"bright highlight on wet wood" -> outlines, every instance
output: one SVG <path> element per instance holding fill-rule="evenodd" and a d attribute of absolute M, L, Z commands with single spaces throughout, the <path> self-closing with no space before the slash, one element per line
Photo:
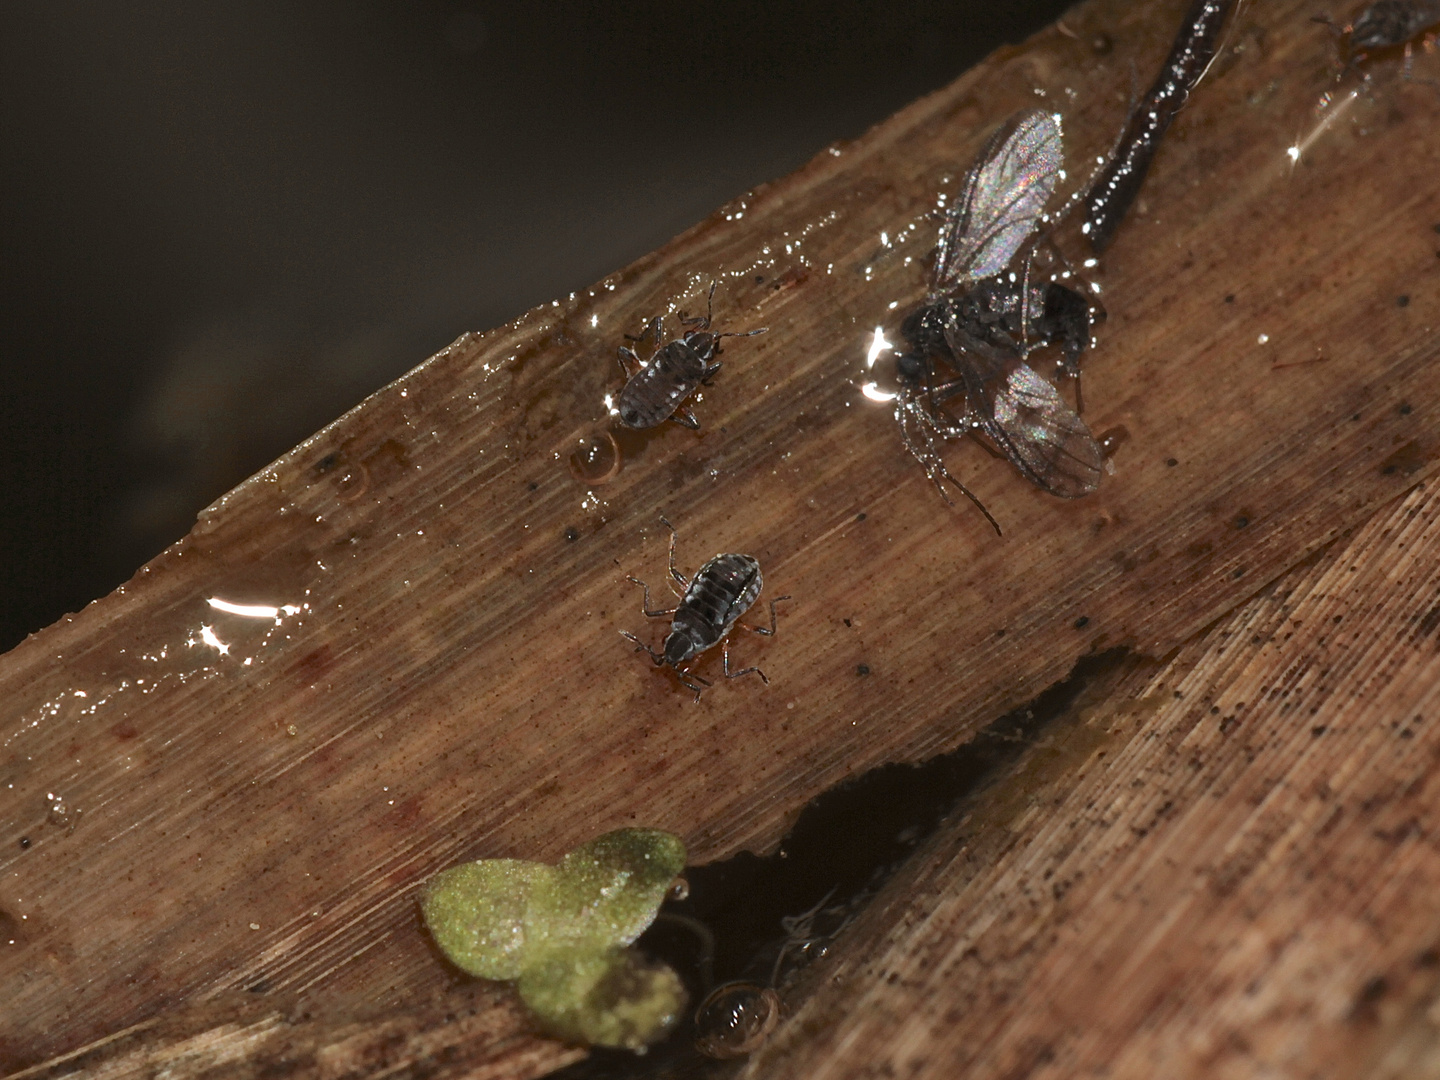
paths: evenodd
<path fill-rule="evenodd" d="M 1320 552 L 1357 542 L 1433 471 L 1440 420 L 1440 250 L 1435 91 L 1373 57 L 1374 85 L 1335 114 L 1315 112 L 1340 66 L 1334 38 L 1299 1 L 1243 5 L 1212 69 L 1168 133 L 1138 200 L 1096 269 L 1109 315 L 1085 361 L 1085 421 L 1114 454 L 1093 496 L 1056 500 L 971 445 L 946 447 L 945 464 L 1005 526 L 999 539 L 966 508 L 945 508 L 902 444 L 888 405 L 865 396 L 867 352 L 925 297 L 935 206 L 1003 120 L 1040 103 L 1064 114 L 1068 180 L 1078 184 L 1123 121 L 1135 71 L 1157 70 L 1186 5 L 1096 0 L 866 134 L 732 204 L 635 266 L 494 332 L 467 335 L 208 508 L 190 535 L 120 589 L 0 658 L 0 1068 L 60 1076 L 107 1052 L 43 1063 L 168 1016 L 196 1025 L 153 1045 L 175 1047 L 222 1022 L 195 1010 L 239 994 L 301 1024 L 303 1008 L 403 1017 L 415 1002 L 478 992 L 452 979 L 418 922 L 418 890 L 437 870 L 480 857 L 552 861 L 601 832 L 638 825 L 677 833 L 696 863 L 775 846 L 808 799 L 875 766 L 945 751 L 1067 674 L 1079 657 L 1120 645 L 1179 667 L 1145 676 L 1185 700 L 1150 713 L 1154 691 L 1119 686 L 1114 708 L 1148 736 L 1124 741 L 1125 765 L 1058 779 L 1053 800 L 981 843 L 949 830 L 851 930 L 803 1022 L 783 1020 L 753 1068 L 817 1077 L 884 1061 L 922 1076 L 1108 1063 L 1114 1075 L 1261 1073 L 1272 1064 L 1332 1060 L 1399 1076 L 1435 1046 L 1426 1011 L 1435 927 L 1406 898 L 1429 894 L 1427 711 L 1428 532 L 1363 573 L 1335 563 L 1323 587 L 1349 610 L 1373 602 L 1372 642 L 1343 638 L 1374 678 L 1306 663 L 1320 716 L 1246 702 L 1291 688 L 1277 594 L 1245 669 L 1189 676 L 1237 645 L 1200 636 Z M 770 590 L 793 597 L 763 655 L 770 686 L 740 679 L 699 701 L 618 638 L 636 620 L 630 574 L 651 574 L 666 552 L 663 513 L 695 550 L 752 552 Z M 737 346 L 697 406 L 701 427 L 615 428 L 604 401 L 621 388 L 614 349 L 660 311 L 699 315 L 715 279 L 715 325 L 770 330 Z M 532 1033 L 514 1003 L 488 1030 L 505 1076 L 539 1075 L 569 1051 Z M 1335 635 L 1301 615 L 1311 648 L 1337 650 Z M 1083 788 L 1100 801 L 1084 815 L 1065 801 Z"/>

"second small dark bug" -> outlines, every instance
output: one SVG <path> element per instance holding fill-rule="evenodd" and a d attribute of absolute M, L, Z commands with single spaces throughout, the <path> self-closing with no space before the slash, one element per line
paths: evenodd
<path fill-rule="evenodd" d="M 684 591 L 676 608 L 653 610 L 646 584 L 631 576 L 627 579 L 644 588 L 644 614 L 650 618 L 672 616 L 671 628 L 659 653 L 635 635 L 622 629 L 621 635 L 649 654 L 655 665 L 674 667 L 682 685 L 695 692 L 697 702 L 708 681 L 685 670 L 683 665 L 724 640 L 723 671 L 727 679 L 755 673 L 768 685 L 768 677 L 756 666 L 732 672 L 729 665 L 729 632 L 738 625 L 756 634 L 771 636 L 776 631 L 776 603 L 790 597 L 784 595 L 770 602 L 771 626 L 767 628 L 738 623 L 739 618 L 754 604 L 764 586 L 759 565 L 751 555 L 724 552 L 707 561 L 690 580 L 675 567 L 676 530 L 665 517 L 660 520 L 671 532 L 668 569 L 671 577 Z"/>
<path fill-rule="evenodd" d="M 1346 68 L 1356 66 L 1371 53 L 1401 46 L 1405 49 L 1407 71 L 1415 38 L 1440 23 L 1440 0 L 1377 0 L 1361 11 L 1348 26 L 1341 27 L 1322 15 L 1312 20 L 1323 23 L 1345 39 Z"/>
<path fill-rule="evenodd" d="M 639 429 L 655 427 L 669 419 L 694 431 L 700 425 L 684 403 L 701 385 L 706 385 L 722 366 L 715 358 L 720 351 L 720 339 L 727 336 L 750 336 L 766 332 L 767 328 L 741 332 L 716 333 L 711 331 L 715 286 L 713 282 L 707 299 L 707 316 L 681 320 L 687 328 L 679 338 L 660 344 L 664 316 L 657 315 L 639 336 L 631 339 L 637 344 L 649 337 L 656 347 L 649 359 L 643 362 L 633 348 L 621 346 L 618 351 L 621 366 L 627 380 L 615 403 L 615 411 L 624 426 Z"/>

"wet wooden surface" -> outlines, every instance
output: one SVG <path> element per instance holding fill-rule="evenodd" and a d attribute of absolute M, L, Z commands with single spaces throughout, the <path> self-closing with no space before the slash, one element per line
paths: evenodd
<path fill-rule="evenodd" d="M 819 988 L 748 1067 L 750 1077 L 1076 1077 L 1431 1077 L 1440 1075 L 1440 852 L 1440 496 L 1433 482 L 1306 566 L 1287 575 L 1165 663 L 1134 657 L 1064 722 L 1053 726 L 1011 777 L 933 837 L 807 977 Z"/>
<path fill-rule="evenodd" d="M 46 1080 L 70 1076 L 103 1077 L 107 1080 L 149 1080 L 160 1075 L 172 1080 L 245 1080 L 265 1076 L 283 1076 L 303 1080 L 338 1080 L 378 1076 L 432 1080 L 507 1080 L 512 1077 L 543 1075 L 585 1056 L 585 1051 L 536 1037 L 518 1002 L 495 985 L 472 981 L 468 985 L 443 989 L 401 1006 L 377 1011 L 361 999 L 289 1003 L 282 1009 L 258 994 L 232 993 L 183 1005 L 11 1075 L 7 1080 Z"/>
<path fill-rule="evenodd" d="M 995 125 L 1043 97 L 1064 114 L 1073 181 L 1119 128 L 1132 77 L 1159 64 L 1185 4 L 1096 0 L 1045 33 L 786 178 L 729 205 L 661 251 L 590 289 L 485 335 L 467 335 L 206 510 L 193 532 L 120 589 L 0 658 L 0 1067 L 22 1068 L 188 1003 L 238 989 L 283 999 L 320 994 L 398 1009 L 450 979 L 417 925 L 412 892 L 430 873 L 467 857 L 551 858 L 606 829 L 639 823 L 680 832 L 698 863 L 775 845 L 806 800 L 866 768 L 941 752 L 1067 673 L 1079 656 L 1120 644 L 1161 657 L 1433 472 L 1440 404 L 1440 247 L 1433 89 L 1392 80 L 1350 106 L 1293 164 L 1285 149 L 1316 126 L 1313 106 L 1332 78 L 1333 42 L 1305 3 L 1248 4 L 1212 74 L 1173 129 L 1139 204 L 1099 268 L 1109 317 L 1085 372 L 1088 421 L 1126 434 L 1098 494 L 1074 503 L 1047 497 L 972 445 L 952 448 L 947 460 L 1007 529 L 998 541 L 970 508 L 945 508 L 901 446 L 888 411 L 861 396 L 866 348 L 877 325 L 897 341 L 900 318 L 923 296 L 936 192 L 949 190 Z M 626 648 L 618 630 L 648 631 L 627 573 L 660 584 L 666 555 L 662 512 L 678 525 L 685 569 L 724 549 L 758 556 L 770 595 L 789 593 L 776 638 L 739 641 L 737 657 L 771 675 L 714 687 L 699 704 Z M 727 343 L 725 368 L 695 409 L 703 427 L 622 438 L 623 468 L 591 487 L 572 474 L 571 453 L 606 429 L 604 395 L 618 387 L 614 347 L 658 311 L 699 311 L 712 278 L 721 330 L 769 326 L 767 335 Z M 224 613 L 210 599 L 277 608 L 269 619 Z"/>

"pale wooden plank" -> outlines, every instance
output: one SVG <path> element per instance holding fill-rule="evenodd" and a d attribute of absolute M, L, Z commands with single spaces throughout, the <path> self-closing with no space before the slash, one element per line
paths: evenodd
<path fill-rule="evenodd" d="M 961 170 L 994 125 L 1045 92 L 1065 112 L 1075 161 L 1103 148 L 1122 115 L 1132 67 L 1156 63 L 1184 5 L 1108 2 L 1077 8 L 1067 26 L 1006 54 L 795 174 L 727 207 L 666 248 L 587 292 L 484 336 L 467 336 L 232 492 L 125 588 L 31 639 L 0 661 L 7 715 L 0 737 L 0 920 L 15 945 L 0 951 L 0 1062 L 23 1067 L 181 1003 L 232 989 L 353 994 L 396 1007 L 448 977 L 416 926 L 410 895 L 425 875 L 466 856 L 552 857 L 605 829 L 637 822 L 681 832 L 698 862 L 774 844 L 808 798 L 881 761 L 917 759 L 960 743 L 980 724 L 1059 678 L 1083 652 L 1124 642 L 1163 653 L 1431 471 L 1438 412 L 1434 221 L 1432 103 L 1416 85 L 1353 108 L 1368 128 L 1338 124 L 1293 171 L 1283 155 L 1327 80 L 1332 45 L 1299 2 L 1251 6 L 1230 55 L 1176 126 L 1137 215 L 1106 255 L 1107 325 L 1086 377 L 1090 422 L 1129 433 L 1099 494 L 1074 504 L 1047 497 L 970 447 L 951 460 L 1008 529 L 997 542 L 973 513 L 945 510 L 901 448 L 889 417 L 857 395 L 866 340 L 922 296 L 934 192 Z M 775 641 L 743 643 L 773 683 L 718 686 L 697 706 L 623 648 L 615 631 L 643 625 L 627 572 L 658 581 L 665 556 L 659 512 L 678 522 L 687 568 L 722 548 L 757 554 L 772 592 L 794 594 Z M 732 346 L 726 370 L 698 408 L 704 429 L 629 440 L 620 475 L 589 493 L 565 465 L 572 447 L 601 428 L 616 342 L 672 302 L 693 311 L 716 274 L 719 322 L 770 333 Z M 309 605 L 277 625 L 215 614 L 205 600 Z M 1102 29 L 1117 42 L 1105 57 L 1087 44 Z M 202 643 L 207 624 L 230 651 Z"/>
<path fill-rule="evenodd" d="M 1440 1052 L 1440 917 L 1433 899 L 1440 884 L 1440 798 L 1440 493 L 1418 491 L 1315 564 L 1292 573 L 1157 669 L 1153 662 L 1132 663 L 1127 687 L 1052 734 L 1019 772 L 931 841 L 811 978 L 820 988 L 749 1067 L 753 1076 L 1202 1077 L 1434 1075 Z"/>

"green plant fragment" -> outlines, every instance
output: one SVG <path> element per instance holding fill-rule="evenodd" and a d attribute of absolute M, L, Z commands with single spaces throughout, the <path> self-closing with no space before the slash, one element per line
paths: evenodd
<path fill-rule="evenodd" d="M 516 979 L 521 975 L 527 942 L 526 909 L 534 888 L 549 888 L 556 869 L 542 863 L 513 859 L 489 859 L 447 869 L 431 880 L 422 901 L 422 915 L 439 947 L 449 959 L 469 975 L 498 980 Z"/>
<path fill-rule="evenodd" d="M 687 996 L 678 975 L 665 964 L 648 961 L 630 948 L 613 948 L 602 952 L 580 949 L 554 951 L 525 969 L 518 986 L 522 1000 L 549 1033 L 567 1041 L 639 1051 L 662 1037 L 680 1020 Z"/>
<path fill-rule="evenodd" d="M 598 950 L 632 943 L 653 921 L 674 879 L 685 867 L 686 852 L 683 842 L 673 834 L 659 830 L 631 828 L 609 832 L 573 850 L 562 859 L 547 887 L 532 889 L 525 917 L 529 950 L 548 952 L 558 949 L 587 948 Z"/>

